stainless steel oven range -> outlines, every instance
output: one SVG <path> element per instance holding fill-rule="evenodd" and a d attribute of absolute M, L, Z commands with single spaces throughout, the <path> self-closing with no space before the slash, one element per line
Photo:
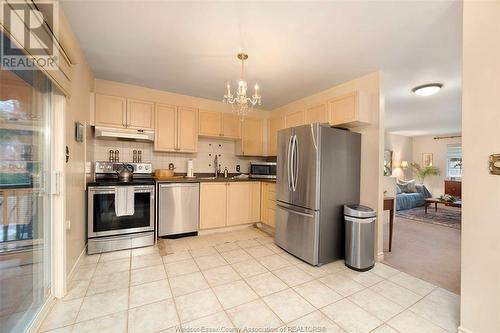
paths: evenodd
<path fill-rule="evenodd" d="M 88 253 L 91 254 L 153 245 L 155 241 L 155 189 L 154 180 L 151 173 L 152 169 L 151 163 L 127 163 L 95 162 L 95 181 L 88 184 L 88 211 L 87 215 L 88 235 Z M 124 167 L 134 171 L 131 178 L 126 181 L 119 179 L 117 172 Z M 123 204 L 126 209 L 121 211 Z"/>

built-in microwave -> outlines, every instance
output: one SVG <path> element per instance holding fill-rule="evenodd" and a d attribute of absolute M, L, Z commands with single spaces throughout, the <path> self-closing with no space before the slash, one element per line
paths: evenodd
<path fill-rule="evenodd" d="M 250 178 L 276 179 L 276 162 L 251 162 L 250 165 Z"/>

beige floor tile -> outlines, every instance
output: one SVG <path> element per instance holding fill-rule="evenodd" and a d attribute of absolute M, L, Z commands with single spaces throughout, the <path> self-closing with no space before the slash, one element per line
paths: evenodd
<path fill-rule="evenodd" d="M 274 237 L 268 236 L 262 236 L 264 237 L 259 237 L 255 238 L 256 241 L 263 245 L 272 244 L 274 244 Z"/>
<path fill-rule="evenodd" d="M 314 279 L 314 277 L 308 274 L 302 270 L 294 266 L 290 266 L 273 271 L 276 276 L 286 283 L 290 287 L 291 287 L 310 281 Z"/>
<path fill-rule="evenodd" d="M 210 247 L 202 247 L 190 250 L 191 255 L 195 258 L 210 255 L 214 255 L 218 254 L 214 247 L 208 246 Z"/>
<path fill-rule="evenodd" d="M 385 298 L 379 294 L 369 289 L 366 289 L 350 296 L 349 295 L 349 300 L 353 302 L 362 308 L 382 321 L 386 321 L 398 314 L 402 312 L 405 309 L 403 307 Z"/>
<path fill-rule="evenodd" d="M 186 295 L 180 296 L 175 298 L 175 301 L 181 322 L 188 322 L 221 311 L 222 307 L 214 294 L 210 289 L 208 289 Z"/>
<path fill-rule="evenodd" d="M 228 265 L 229 266 L 223 266 L 203 271 L 202 272 L 209 285 L 213 287 L 214 286 L 220 285 L 235 281 L 241 279 L 241 278 L 238 274 L 232 267 Z"/>
<path fill-rule="evenodd" d="M 316 278 L 319 278 L 327 275 L 330 274 L 321 268 L 316 266 L 313 266 L 307 263 L 300 263 L 295 266 Z"/>
<path fill-rule="evenodd" d="M 83 299 L 76 299 L 63 302 L 60 301 L 55 304 L 45 319 L 41 327 L 40 331 L 43 332 L 54 329 L 73 324 L 78 314 Z"/>
<path fill-rule="evenodd" d="M 319 311 L 315 311 L 286 325 L 295 332 L 308 332 L 312 327 L 321 329 L 321 332 L 330 333 L 344 333 L 345 331 Z"/>
<path fill-rule="evenodd" d="M 371 331 L 371 333 L 399 333 L 398 331 L 386 324 L 384 324 L 374 329 L 376 330 Z"/>
<path fill-rule="evenodd" d="M 290 322 L 316 310 L 313 306 L 309 303 L 292 289 L 288 289 L 269 295 L 263 298 L 264 302 L 276 313 L 283 322 L 286 323 Z"/>
<path fill-rule="evenodd" d="M 242 248 L 247 248 L 261 245 L 257 240 L 253 239 L 246 239 L 248 240 L 243 240 L 237 241 L 237 244 Z"/>
<path fill-rule="evenodd" d="M 293 289 L 299 294 L 313 305 L 318 308 L 320 308 L 335 302 L 339 300 L 343 297 L 319 281 L 315 280 L 294 287 Z"/>
<path fill-rule="evenodd" d="M 161 256 L 157 253 L 153 253 L 153 254 L 142 255 L 138 256 L 133 256 L 132 258 L 131 265 L 131 269 L 135 269 L 142 268 L 150 266 L 154 266 L 163 264 Z"/>
<path fill-rule="evenodd" d="M 224 258 L 228 263 L 233 264 L 237 263 L 238 262 L 246 261 L 252 258 L 248 253 L 241 249 L 230 251 L 229 251 L 221 253 Z"/>
<path fill-rule="evenodd" d="M 365 288 L 364 286 L 357 282 L 339 273 L 335 274 L 331 274 L 319 279 L 323 283 L 338 293 L 345 297 L 357 292 Z"/>
<path fill-rule="evenodd" d="M 388 299 L 406 308 L 416 303 L 421 297 L 413 292 L 390 281 L 386 280 L 369 288 L 376 292 Z"/>
<path fill-rule="evenodd" d="M 348 269 L 345 265 L 345 264 L 344 260 L 338 260 L 321 266 L 321 270 L 322 269 L 329 273 L 337 273 L 345 270 Z"/>
<path fill-rule="evenodd" d="M 139 256 L 151 254 L 159 254 L 159 250 L 158 246 L 154 245 L 155 246 L 150 246 L 139 248 L 132 249 L 132 256 Z"/>
<path fill-rule="evenodd" d="M 95 264 L 99 261 L 101 254 L 95 254 L 91 255 L 84 255 L 80 260 L 79 265 L 82 265 Z"/>
<path fill-rule="evenodd" d="M 164 263 L 168 263 L 192 259 L 192 257 L 189 251 L 187 250 L 183 251 L 178 251 L 168 255 L 162 257 Z"/>
<path fill-rule="evenodd" d="M 132 308 L 170 298 L 172 297 L 168 279 L 161 280 L 152 282 L 138 285 L 130 288 L 130 294 L 129 307 Z"/>
<path fill-rule="evenodd" d="M 228 317 L 225 312 L 219 312 L 214 314 L 206 316 L 190 322 L 182 324 L 182 328 L 187 332 L 221 332 L 221 327 L 225 329 L 222 332 L 227 332 L 226 329 L 233 328 L 234 326 Z M 204 331 L 200 331 L 201 328 Z"/>
<path fill-rule="evenodd" d="M 173 262 L 165 263 L 164 267 L 169 278 L 172 277 L 181 275 L 195 272 L 200 270 L 196 264 L 193 259 L 186 259 L 188 260 L 177 261 Z"/>
<path fill-rule="evenodd" d="M 203 256 L 201 257 L 197 257 L 194 259 L 198 266 L 199 266 L 200 270 L 205 270 L 213 268 L 227 265 L 227 263 L 222 256 L 218 254 L 214 254 L 214 255 Z"/>
<path fill-rule="evenodd" d="M 87 291 L 87 296 L 96 294 L 106 292 L 117 289 L 128 288 L 129 284 L 129 271 L 122 271 L 108 274 L 95 275 L 91 281 Z"/>
<path fill-rule="evenodd" d="M 130 272 L 130 280 L 131 278 L 130 285 L 132 286 L 164 279 L 166 278 L 166 274 L 164 266 L 162 265 L 151 266 L 138 269 L 135 269 Z"/>
<path fill-rule="evenodd" d="M 127 310 L 128 306 L 128 300 L 129 292 L 127 288 L 94 295 L 86 297 L 84 299 L 76 321 L 79 322 L 92 319 Z"/>
<path fill-rule="evenodd" d="M 88 265 L 81 265 L 77 270 L 74 275 L 73 274 L 72 280 L 90 280 L 93 276 L 96 270 L 97 265 L 95 264 L 90 264 Z"/>
<path fill-rule="evenodd" d="M 231 320 L 238 329 L 256 329 L 261 328 L 270 329 L 279 327 L 283 324 L 281 321 L 265 303 L 261 300 L 257 300 L 250 303 L 244 304 L 226 311 Z"/>
<path fill-rule="evenodd" d="M 384 280 L 383 279 L 383 278 L 369 271 L 363 272 L 359 272 L 349 269 L 348 269 L 341 272 L 340 273 L 350 278 L 366 287 L 369 287 L 374 285 Z"/>
<path fill-rule="evenodd" d="M 67 291 L 67 293 L 62 300 L 65 301 L 84 297 L 87 291 L 88 287 L 90 283 L 90 280 L 72 280 L 68 282 Z"/>
<path fill-rule="evenodd" d="M 396 329 L 397 331 L 407 333 L 444 333 L 447 332 L 443 329 L 422 318 L 416 314 L 409 310 L 406 310 L 389 321 L 387 324 Z"/>
<path fill-rule="evenodd" d="M 276 253 L 272 251 L 268 248 L 262 245 L 259 245 L 257 246 L 245 248 L 245 251 L 255 258 L 263 257 L 275 254 Z"/>
<path fill-rule="evenodd" d="M 252 259 L 245 261 L 236 263 L 232 265 L 231 265 L 240 275 L 240 276 L 244 278 L 268 272 L 268 270 L 254 259 Z"/>
<path fill-rule="evenodd" d="M 63 327 L 48 331 L 45 333 L 71 333 L 73 329 L 74 325 L 71 325 Z M 7 332 L 9 332 L 8 330 Z"/>
<path fill-rule="evenodd" d="M 261 264 L 269 270 L 274 270 L 290 266 L 293 264 L 291 262 L 285 259 L 278 254 L 273 255 L 260 258 L 257 259 Z"/>
<path fill-rule="evenodd" d="M 72 332 L 77 333 L 92 333 L 96 332 L 117 333 L 127 333 L 127 311 L 123 311 L 118 313 L 82 322 L 75 324 Z"/>
<path fill-rule="evenodd" d="M 95 270 L 95 275 L 106 275 L 117 272 L 130 270 L 130 258 L 125 258 L 127 259 L 119 259 L 107 262 L 99 262 L 97 265 L 96 272 Z"/>
<path fill-rule="evenodd" d="M 213 288 L 213 290 L 222 305 L 224 309 L 230 308 L 258 299 L 258 295 L 249 287 L 245 281 L 239 280 L 240 281 L 233 282 L 219 286 Z"/>
<path fill-rule="evenodd" d="M 158 302 L 149 304 L 135 308 L 129 310 L 128 329 L 128 333 L 152 333 L 178 325 L 179 321 L 174 303 L 172 299 L 169 299 Z"/>
<path fill-rule="evenodd" d="M 191 293 L 197 291 L 209 288 L 209 286 L 201 272 L 196 272 L 187 274 L 170 278 L 169 280 L 172 292 L 175 297 Z"/>
<path fill-rule="evenodd" d="M 269 243 L 265 244 L 262 244 L 269 249 L 274 253 L 277 254 L 281 254 L 285 252 L 285 251 L 275 244 L 273 243 Z"/>
<path fill-rule="evenodd" d="M 131 250 L 124 250 L 120 251 L 116 251 L 104 253 L 102 253 L 100 257 L 99 262 L 106 262 L 121 259 L 125 259 L 130 258 L 131 254 Z"/>
<path fill-rule="evenodd" d="M 224 252 L 236 250 L 241 249 L 237 244 L 236 242 L 228 242 L 223 244 L 215 246 L 216 250 L 221 253 Z"/>
<path fill-rule="evenodd" d="M 381 263 L 376 263 L 374 267 L 370 271 L 386 279 L 391 277 L 399 273 L 399 270 L 396 269 L 388 265 Z"/>
<path fill-rule="evenodd" d="M 291 264 L 296 265 L 303 263 L 304 263 L 304 261 L 294 256 L 289 253 L 285 252 L 284 252 L 280 254 L 280 256 L 291 263 Z"/>
<path fill-rule="evenodd" d="M 420 296 L 424 296 L 428 294 L 437 287 L 423 280 L 414 277 L 402 272 L 401 272 L 388 279 L 391 281 L 412 291 Z"/>
<path fill-rule="evenodd" d="M 450 332 L 456 332 L 460 321 L 460 297 L 457 295 L 441 288 L 437 288 L 428 295 L 411 307 L 410 310 L 425 319 L 433 323 Z"/>
<path fill-rule="evenodd" d="M 332 320 L 348 332 L 363 333 L 369 332 L 383 323 L 381 321 L 347 299 L 344 299 L 329 305 L 320 310 Z"/>
<path fill-rule="evenodd" d="M 282 290 L 287 289 L 287 285 L 273 274 L 269 272 L 250 277 L 245 279 L 245 280 L 259 296 L 263 297 L 268 295 Z"/>

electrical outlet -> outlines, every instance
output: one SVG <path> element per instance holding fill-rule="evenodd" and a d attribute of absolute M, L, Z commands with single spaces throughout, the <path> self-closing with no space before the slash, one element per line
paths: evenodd
<path fill-rule="evenodd" d="M 70 230 L 71 228 L 71 221 L 69 220 L 67 220 L 65 221 L 66 225 L 66 230 Z"/>

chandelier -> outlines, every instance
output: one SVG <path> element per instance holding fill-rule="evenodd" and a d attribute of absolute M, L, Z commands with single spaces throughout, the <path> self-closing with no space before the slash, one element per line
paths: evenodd
<path fill-rule="evenodd" d="M 229 81 L 226 85 L 227 91 L 223 98 L 223 102 L 227 104 L 231 104 L 233 112 L 237 113 L 240 117 L 244 117 L 255 105 L 261 105 L 261 97 L 259 92 L 259 88 L 258 84 L 255 84 L 254 89 L 254 94 L 251 98 L 247 96 L 247 83 L 244 79 L 244 62 L 249 56 L 245 53 L 238 53 L 237 57 L 241 62 L 241 74 L 240 79 L 238 82 L 238 87 L 236 93 L 235 91 L 236 96 L 232 95 Z"/>

